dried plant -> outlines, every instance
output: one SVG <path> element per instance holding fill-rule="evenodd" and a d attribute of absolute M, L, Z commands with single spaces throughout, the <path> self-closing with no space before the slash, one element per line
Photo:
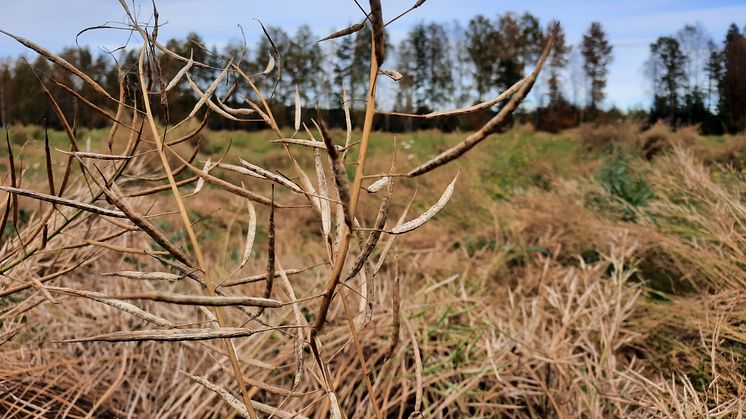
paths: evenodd
<path fill-rule="evenodd" d="M 40 78 L 40 91 L 47 96 L 69 142 L 69 149 L 55 150 L 45 138 L 43 187 L 30 180 L 6 130 L 10 174 L 0 179 L 0 233 L 13 226 L 0 245 L 0 344 L 4 358 L 0 373 L 0 410 L 16 415 L 149 417 L 194 416 L 342 417 L 551 416 L 563 417 L 735 415 L 743 410 L 743 382 L 718 371 L 738 368 L 739 351 L 721 348 L 724 339 L 743 341 L 741 291 L 729 293 L 743 285 L 743 190 L 720 187 L 680 149 L 661 160 L 667 170 L 651 171 L 651 179 L 670 193 L 648 209 L 660 218 L 643 217 L 634 228 L 600 220 L 569 203 L 541 195 L 532 204 L 537 226 L 525 221 L 524 230 L 558 228 L 582 230 L 585 242 L 605 242 L 599 263 L 568 266 L 558 255 L 561 247 L 583 249 L 576 243 L 559 243 L 537 258 L 510 268 L 518 283 L 510 289 L 469 284 L 465 280 L 472 269 L 487 277 L 490 263 L 464 252 L 466 272 L 443 279 L 426 273 L 440 256 L 402 252 L 389 262 L 395 241 L 403 242 L 451 205 L 466 206 L 454 197 L 463 168 L 445 168 L 505 125 L 534 85 L 553 46 L 555 29 L 531 73 L 494 99 L 464 108 L 398 116 L 430 119 L 475 113 L 506 102 L 483 127 L 435 157 L 399 173 L 396 149 L 387 172 L 374 174 L 369 166 L 374 117 L 391 113 L 376 108 L 378 77 L 402 78 L 397 70 L 381 68 L 386 26 L 426 3 L 422 0 L 386 23 L 381 0 L 370 0 L 361 22 L 321 40 L 349 36 L 371 24 L 371 62 L 362 128 L 353 132 L 346 88 L 341 87 L 346 123 L 344 140 L 321 119 L 302 115 L 301 90 L 295 90 L 293 129 L 283 130 L 271 109 L 272 92 L 259 90 L 257 79 L 280 77 L 283 60 L 273 42 L 266 70 L 250 76 L 237 57 L 227 58 L 216 68 L 170 50 L 158 41 L 158 12 L 153 9 L 154 25 L 143 26 L 121 0 L 131 30 L 142 38 L 136 67 L 119 73 L 119 92 L 109 92 L 63 58 L 22 37 L 3 32 L 80 80 L 108 103 L 105 107 L 53 80 L 63 90 L 112 123 L 106 137 L 107 152 L 81 151 L 73 115 L 66 115 Z M 626 349 L 645 346 L 661 325 L 684 328 L 698 326 L 702 344 L 691 351 L 710 354 L 711 391 L 698 388 L 686 374 L 660 378 Z M 639 249 L 653 249 L 678 269 L 688 268 L 693 286 L 718 292 L 704 304 L 715 317 L 702 319 L 687 312 L 686 300 L 672 302 L 669 314 L 642 301 L 642 286 L 633 280 Z M 237 122 L 262 121 L 282 162 L 262 165 L 252 156 L 200 155 L 200 140 L 210 115 Z M 217 197 L 235 209 L 225 233 L 223 256 L 204 246 L 201 209 Z M 428 172 L 437 180 L 440 197 L 430 202 L 400 201 L 403 189 Z M 196 103 L 185 120 L 169 121 L 168 93 L 182 83 L 194 93 Z M 37 321 L 55 319 L 54 343 L 33 332 L 32 314 Z M 697 233 L 688 240 L 671 238 L 683 221 Z M 657 314 L 657 320 L 634 325 L 640 307 Z M 162 59 L 178 62 L 175 76 L 162 75 Z M 214 76 L 205 89 L 194 75 L 208 69 Z M 694 195 L 709 214 L 683 204 Z M 562 190 L 579 202 L 588 197 L 577 191 Z M 235 95 L 245 107 L 227 106 Z M 235 261 L 225 257 L 230 247 L 238 255 Z M 128 91 L 132 79 L 140 91 Z M 236 227 L 240 240 L 230 240 Z"/>

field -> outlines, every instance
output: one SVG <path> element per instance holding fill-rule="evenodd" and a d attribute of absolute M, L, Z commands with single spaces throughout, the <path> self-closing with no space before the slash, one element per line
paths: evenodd
<path fill-rule="evenodd" d="M 740 416 L 744 409 L 746 362 L 746 254 L 746 136 L 701 137 L 690 127 L 674 133 L 660 125 L 643 132 L 632 121 L 598 127 L 585 126 L 558 134 L 539 133 L 521 125 L 489 138 L 476 149 L 428 176 L 398 180 L 386 226 L 390 229 L 405 211 L 407 220 L 428 210 L 460 170 L 452 198 L 430 222 L 405 236 L 383 235 L 384 250 L 376 250 L 372 261 L 381 260 L 369 313 L 366 309 L 367 283 L 352 278 L 331 308 L 327 326 L 320 336 L 326 365 L 317 365 L 304 345 L 306 373 L 298 380 L 295 337 L 281 328 L 234 340 L 251 397 L 281 417 L 337 415 L 335 403 L 321 387 L 333 387 L 343 415 L 399 417 L 420 411 L 426 417 L 496 416 L 519 417 L 671 417 Z M 8 254 L 17 227 L 9 220 L 1 242 L 0 313 L 0 409 L 10 414 L 118 417 L 134 414 L 143 417 L 220 417 L 237 414 L 229 400 L 241 400 L 223 347 L 211 341 L 62 342 L 96 335 L 150 329 L 141 315 L 102 303 L 105 297 L 194 290 L 186 281 L 144 281 L 101 275 L 113 271 L 180 271 L 146 254 L 164 249 L 142 233 L 92 216 L 77 218 L 65 232 L 44 242 L 45 249 L 8 272 L 8 264 L 26 250 Z M 240 271 L 251 219 L 244 201 L 207 182 L 193 197 L 196 180 L 180 187 L 209 270 L 215 282 L 266 272 L 271 235 L 278 271 L 303 270 L 285 277 L 272 295 L 281 301 L 311 299 L 323 292 L 330 267 L 319 225 L 311 210 L 277 210 L 274 229 L 268 226 L 269 208 L 257 205 L 254 247 Z M 240 158 L 298 180 L 273 132 L 203 131 L 195 166 L 203 167 L 207 158 L 237 165 Z M 398 134 L 372 133 L 366 174 L 387 173 L 395 155 L 397 174 L 461 141 L 466 134 L 426 131 Z M 23 189 L 47 192 L 42 128 L 17 126 L 8 131 Z M 178 231 L 168 239 L 178 248 L 193 251 L 167 190 L 126 200 L 163 231 Z M 176 305 L 141 298 L 130 302 L 182 328 L 209 325 L 214 318 L 203 306 Z M 314 322 L 314 309 L 268 311 L 250 327 Z M 133 176 L 153 176 L 160 165 L 154 153 L 121 181 L 123 197 L 151 186 Z M 272 194 L 269 182 L 217 168 L 209 173 L 268 197 Z M 68 142 L 64 132 L 49 132 L 54 175 L 61 180 Z M 33 227 L 45 209 L 36 200 L 20 196 L 19 232 Z M 108 130 L 79 130 L 77 137 L 86 151 L 105 153 Z M 363 190 L 358 215 L 365 226 L 377 217 L 379 197 Z M 229 288 L 235 295 L 262 295 L 263 281 Z M 314 155 L 305 149 L 295 155 L 305 172 L 314 174 Z M 81 200 L 91 198 L 84 179 L 73 176 L 70 187 Z M 223 312 L 230 325 L 239 328 L 246 315 L 233 306 Z M 3 147 L 0 177 L 7 186 L 8 154 Z M 287 204 L 293 195 L 278 188 L 274 199 Z M 121 132 L 114 145 L 122 150 L 127 134 Z M 177 147 L 185 157 L 195 142 Z M 331 130 L 331 138 L 344 139 L 345 131 Z M 111 163 L 100 161 L 96 163 L 106 173 Z M 208 385 L 229 389 L 228 397 Z M 196 128 L 194 122 L 178 131 L 184 133 Z M 77 265 L 68 275 L 53 273 Z M 186 169 L 176 181 L 194 176 Z M 380 256 L 390 244 L 386 263 Z M 24 284 L 26 291 L 7 292 Z"/>

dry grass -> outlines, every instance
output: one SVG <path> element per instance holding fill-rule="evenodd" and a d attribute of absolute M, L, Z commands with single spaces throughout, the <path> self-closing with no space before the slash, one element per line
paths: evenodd
<path fill-rule="evenodd" d="M 293 417 L 665 417 L 742 416 L 746 338 L 745 247 L 746 191 L 740 174 L 724 167 L 705 166 L 691 155 L 702 140 L 687 129 L 673 134 L 659 126 L 639 135 L 633 123 L 579 130 L 585 147 L 596 149 L 618 144 L 621 150 L 655 150 L 656 159 L 634 162 L 655 194 L 644 203 L 630 204 L 590 176 L 547 176 L 546 184 L 498 202 L 480 192 L 484 164 L 465 165 L 460 171 L 440 168 L 484 140 L 522 100 L 541 66 L 517 87 L 518 92 L 485 128 L 421 164 L 393 158 L 371 139 L 380 46 L 375 45 L 384 28 L 379 1 L 371 2 L 375 31 L 366 121 L 359 132 L 348 127 L 344 150 L 337 150 L 339 133 L 298 115 L 295 134 L 280 130 L 254 77 L 272 77 L 272 68 L 253 77 L 227 61 L 219 78 L 230 73 L 254 92 L 244 109 L 228 109 L 235 114 L 257 113 L 269 126 L 263 161 L 243 162 L 231 154 L 196 155 L 204 123 L 181 120 L 171 132 L 157 122 L 149 105 L 136 109 L 105 94 L 118 109 L 106 149 L 81 155 L 75 134 L 67 123 L 68 151 L 61 154 L 15 148 L 8 162 L 17 178 L 3 175 L 2 224 L 9 226 L 0 246 L 0 409 L 12 416 L 81 417 L 221 417 L 230 415 Z M 150 31 L 131 22 L 144 41 L 137 78 L 150 90 L 176 77 L 159 74 L 155 50 L 186 64 L 178 79 L 205 65 L 165 50 Z M 198 108 L 223 109 L 214 84 L 201 91 Z M 37 178 L 20 169 L 36 158 L 52 170 Z M 306 129 L 307 138 L 295 138 L 303 120 L 318 124 L 317 134 Z M 53 54 L 24 39 L 23 43 L 66 68 Z M 538 163 L 530 170 L 553 172 L 551 165 Z M 371 188 L 370 184 L 386 175 L 390 182 Z M 407 176 L 394 169 L 413 165 Z M 21 131 L 34 139 L 42 133 Z"/>

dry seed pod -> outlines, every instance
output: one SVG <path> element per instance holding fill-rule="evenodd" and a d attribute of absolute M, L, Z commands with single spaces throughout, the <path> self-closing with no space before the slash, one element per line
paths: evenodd
<path fill-rule="evenodd" d="M 460 169 L 459 171 L 444 192 L 438 201 L 429 209 L 418 217 L 414 219 L 394 227 L 391 232 L 393 234 L 402 234 L 413 230 L 421 226 L 437 214 L 447 203 L 450 199 L 453 193 L 456 181 L 460 173 Z"/>
<path fill-rule="evenodd" d="M 344 208 L 345 216 L 345 221 L 350 230 L 352 229 L 352 214 L 350 214 L 350 189 L 346 169 L 338 154 L 337 149 L 330 137 L 323 120 L 320 120 L 316 125 L 321 135 L 332 163 L 332 170 L 340 201 Z"/>
<path fill-rule="evenodd" d="M 374 226 L 354 263 L 347 276 L 348 280 L 356 276 L 365 265 L 370 255 L 377 245 L 386 223 L 389 211 L 390 204 L 395 182 L 393 180 L 388 183 L 386 194 L 380 205 L 378 213 L 375 221 Z M 373 280 L 372 269 L 371 274 L 368 278 L 369 282 Z M 391 171 L 395 169 L 393 161 Z"/>
<path fill-rule="evenodd" d="M 350 27 L 339 30 L 318 41 L 319 43 L 325 41 L 345 36 L 350 35 L 359 31 L 364 28 L 367 19 L 367 15 L 366 18 L 362 21 L 358 23 L 351 25 Z"/>
<path fill-rule="evenodd" d="M 127 78 L 126 73 L 123 72 L 119 66 L 117 67 L 119 82 L 119 101 L 114 123 L 107 136 L 107 145 L 110 151 L 112 150 L 114 138 L 120 124 L 119 122 L 124 114 L 125 108 L 125 102 L 127 90 Z M 136 118 L 133 115 L 133 126 Z M 134 127 L 130 128 L 134 131 Z"/>
<path fill-rule="evenodd" d="M 267 75 L 271 74 L 275 66 L 275 60 L 274 56 L 270 53 L 268 54 L 269 56 L 268 63 L 265 69 L 261 74 L 263 75 Z"/>
<path fill-rule="evenodd" d="M 168 190 L 170 190 L 171 186 L 170 184 L 166 184 L 155 187 L 147 189 L 134 191 L 132 192 L 127 192 L 123 197 L 134 197 L 145 196 L 154 194 Z M 201 179 L 200 177 L 196 176 L 189 178 L 185 179 L 175 182 L 175 185 L 178 187 L 193 183 Z"/>
<path fill-rule="evenodd" d="M 367 192 L 372 193 L 376 193 L 380 191 L 387 186 L 391 178 L 387 176 L 385 176 L 372 183 L 371 185 L 366 188 L 365 188 Z"/>
<path fill-rule="evenodd" d="M 191 295 L 156 292 L 145 292 L 109 297 L 114 299 L 129 300 L 140 299 L 158 301 L 182 305 L 217 306 L 248 306 L 266 308 L 276 308 L 284 306 L 281 302 L 267 298 L 234 296 L 213 296 Z"/>
<path fill-rule="evenodd" d="M 522 82 L 520 87 L 504 107 L 491 119 L 477 131 L 468 136 L 464 141 L 452 147 L 426 162 L 408 172 L 406 176 L 413 177 L 421 175 L 444 165 L 456 159 L 467 152 L 494 132 L 508 120 L 508 119 L 530 91 L 551 51 L 557 35 L 557 31 L 558 27 L 555 27 L 543 52 L 532 73 Z"/>
<path fill-rule="evenodd" d="M 98 93 L 110 100 L 117 102 L 108 92 L 90 77 L 61 57 L 23 37 L 15 35 L 0 29 L 0 32 L 14 39 L 25 46 L 35 51 L 43 57 L 73 74 L 74 74 L 91 87 Z"/>
<path fill-rule="evenodd" d="M 221 82 L 225 77 L 231 67 L 231 61 L 228 64 L 219 75 L 211 84 L 201 97 L 199 99 L 192 110 L 189 115 L 185 120 L 192 118 L 205 103 L 213 94 Z"/>
<path fill-rule="evenodd" d="M 317 148 L 321 149 L 326 150 L 326 146 L 325 143 L 318 141 L 298 139 L 286 138 L 280 138 L 282 139 L 272 140 L 269 142 L 273 143 L 290 144 L 299 145 L 312 148 Z M 343 151 L 345 148 L 337 145 L 334 147 L 339 151 Z"/>
<path fill-rule="evenodd" d="M 233 108 L 226 105 L 223 101 L 219 101 L 219 106 L 226 112 L 232 115 L 245 116 L 250 116 L 256 114 L 256 112 L 254 109 L 242 108 Z"/>
<path fill-rule="evenodd" d="M 68 206 L 100 215 L 119 218 L 128 218 L 123 212 L 99 207 L 81 202 L 59 197 L 12 187 L 0 186 L 0 190 L 7 192 L 13 196 L 20 195 L 65 206 Z"/>
<path fill-rule="evenodd" d="M 296 358 L 297 365 L 296 372 L 293 382 L 293 388 L 295 389 L 300 383 L 302 379 L 304 371 L 304 358 L 305 334 L 303 328 L 297 328 L 297 335 Z M 284 269 L 281 265 L 279 260 L 277 260 L 279 271 L 280 283 L 285 289 L 290 301 L 296 301 L 297 299 L 295 292 Z M 296 324 L 300 325 L 304 324 L 304 318 L 301 309 L 298 304 L 292 304 L 293 313 Z"/>
<path fill-rule="evenodd" d="M 398 260 L 395 263 L 394 274 L 395 278 L 393 286 L 392 297 L 392 330 L 393 328 L 390 344 L 382 360 L 383 363 L 392 357 L 399 342 L 399 338 L 401 323 L 400 291 L 400 284 Z"/>
<path fill-rule="evenodd" d="M 319 148 L 314 148 L 314 158 L 320 197 L 320 204 L 322 224 L 322 230 L 324 235 L 328 240 L 331 229 L 331 210 L 329 200 L 329 193 L 326 175 L 324 170 Z"/>
<path fill-rule="evenodd" d="M 222 163 L 217 163 L 217 167 L 228 170 L 238 173 L 254 177 L 260 179 L 266 179 L 265 177 L 258 174 L 250 170 L 243 167 L 230 164 Z M 245 189 L 245 185 L 241 185 L 244 187 Z"/>
<path fill-rule="evenodd" d="M 343 164 L 346 159 L 347 153 L 350 147 L 352 133 L 352 129 L 351 116 L 350 114 L 349 99 L 343 82 L 342 86 L 343 102 L 343 108 L 345 116 L 346 135 L 345 142 L 344 150 L 342 156 Z"/>
<path fill-rule="evenodd" d="M 303 193 L 303 190 L 297 185 L 293 182 L 282 176 L 278 175 L 258 166 L 248 162 L 242 159 L 240 159 L 241 164 L 247 169 L 264 178 L 270 180 L 288 188 L 289 189 L 297 193 Z"/>
<path fill-rule="evenodd" d="M 210 329 L 205 328 L 187 329 L 151 330 L 122 331 L 81 338 L 64 340 L 60 343 L 94 342 L 96 341 L 117 342 L 142 341 L 190 341 L 207 340 L 253 336 L 258 330 L 243 328 L 227 327 Z"/>
<path fill-rule="evenodd" d="M 256 214 L 255 208 L 250 200 L 246 200 L 249 213 L 249 225 L 246 237 L 244 250 L 242 258 L 240 265 L 238 269 L 243 268 L 250 259 L 252 249 L 256 234 L 257 219 Z"/>
<path fill-rule="evenodd" d="M 336 396 L 334 392 L 328 390 L 328 398 L 330 402 L 330 417 L 333 419 L 341 419 L 343 418 L 339 404 Z"/>
<path fill-rule="evenodd" d="M 379 112 L 379 114 L 401 116 L 426 119 L 426 120 L 444 117 L 463 115 L 490 108 L 495 105 L 506 100 L 512 96 L 531 76 L 530 76 L 517 82 L 505 91 L 493 98 L 477 104 L 467 107 L 444 111 L 436 111 L 425 114 L 414 114 L 395 112 Z"/>
<path fill-rule="evenodd" d="M 392 69 L 381 69 L 380 72 L 395 81 L 400 81 L 403 77 L 403 75 L 397 71 Z"/>
<path fill-rule="evenodd" d="M 64 154 L 85 159 L 110 160 L 128 160 L 134 157 L 129 155 L 116 155 L 99 153 L 89 152 L 70 152 L 55 148 L 56 151 Z"/>
<path fill-rule="evenodd" d="M 115 299 L 109 298 L 105 295 L 100 293 L 59 287 L 45 287 L 51 291 L 69 294 L 87 298 L 105 304 L 149 322 L 162 327 L 172 328 L 176 326 L 173 322 L 146 311 L 132 304 Z"/>
<path fill-rule="evenodd" d="M 302 110 L 301 99 L 299 88 L 299 85 L 296 84 L 295 95 L 295 105 L 294 126 L 296 134 L 300 130 L 301 120 L 302 115 L 301 114 Z"/>
<path fill-rule="evenodd" d="M 245 120 L 234 117 L 229 111 L 222 108 L 216 105 L 209 97 L 204 103 L 212 110 L 222 116 L 228 119 L 239 122 L 243 122 L 247 120 Z M 190 74 L 186 74 L 187 80 L 191 88 L 196 94 L 202 98 L 207 98 L 207 93 L 203 93 L 189 75 Z M 244 111 L 251 113 L 255 112 L 252 110 L 238 110 L 226 107 L 221 101 L 221 105 L 225 108 L 227 108 L 236 113 L 241 113 Z M 192 111 L 196 113 L 198 109 L 196 106 Z M 184 121 L 189 119 L 193 116 L 188 116 Z"/>
<path fill-rule="evenodd" d="M 185 66 L 180 69 L 174 77 L 168 84 L 165 89 L 166 93 L 167 92 L 174 88 L 181 80 L 186 74 L 193 65 L 194 64 L 193 55 L 193 51 L 190 52 L 190 57 Z"/>
<path fill-rule="evenodd" d="M 414 5 L 393 19 L 385 24 L 384 26 L 388 26 L 390 24 L 394 22 L 413 10 L 421 6 L 425 3 L 426 0 L 417 0 Z"/>
<path fill-rule="evenodd" d="M 203 187 L 205 182 L 203 177 L 200 177 L 197 182 L 197 184 L 194 191 L 191 195 L 195 195 L 199 193 Z M 211 164 L 211 158 L 208 157 L 202 170 L 206 173 L 209 173 L 213 166 Z"/>
<path fill-rule="evenodd" d="M 265 205 L 273 205 L 271 200 L 263 196 L 240 187 L 204 172 L 186 161 L 177 153 L 174 152 L 174 155 L 191 170 L 197 175 L 205 179 L 206 182 L 213 184 L 228 192 Z M 283 208 L 286 206 L 274 203 L 277 208 Z"/>
<path fill-rule="evenodd" d="M 165 272 L 151 272 L 129 271 L 119 271 L 117 272 L 111 272 L 101 273 L 101 276 L 114 276 L 128 279 L 145 280 L 176 281 L 183 278 L 183 276 Z"/>

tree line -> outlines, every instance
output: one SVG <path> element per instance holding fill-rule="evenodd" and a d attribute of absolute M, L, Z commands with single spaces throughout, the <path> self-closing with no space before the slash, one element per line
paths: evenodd
<path fill-rule="evenodd" d="M 700 124 L 702 131 L 709 133 L 735 132 L 746 128 L 746 26 L 742 33 L 734 23 L 730 26 L 721 45 L 715 42 L 700 24 L 693 25 L 687 24 L 675 34 L 660 37 L 650 45 L 650 57 L 646 64 L 646 71 L 653 85 L 654 99 L 650 114 L 652 120 L 664 119 L 674 126 L 681 124 Z"/>
<path fill-rule="evenodd" d="M 413 25 L 396 45 L 386 37 L 387 64 L 403 75 L 399 81 L 382 87 L 383 106 L 402 113 L 424 113 L 439 109 L 468 106 L 495 96 L 521 79 L 535 65 L 554 22 L 543 24 L 534 14 L 507 12 L 492 18 L 478 14 L 466 24 L 423 22 Z M 366 93 L 370 53 L 370 33 L 367 27 L 347 37 L 318 42 L 322 37 L 304 24 L 292 34 L 279 27 L 267 27 L 267 35 L 251 46 L 236 41 L 219 48 L 207 45 L 197 33 L 166 41 L 167 48 L 217 69 L 194 68 L 190 73 L 193 84 L 185 79 L 169 92 L 168 118 L 176 120 L 188 114 L 198 99 L 194 86 L 204 91 L 230 59 L 251 74 L 261 74 L 276 47 L 280 57 L 281 77 L 265 76 L 255 78 L 260 89 L 271 94 L 272 109 L 281 124 L 293 122 L 293 101 L 298 90 L 304 107 L 311 111 L 320 110 L 331 125 L 344 125 L 341 90 L 344 85 L 354 119 L 363 119 L 359 111 Z M 701 26 L 688 25 L 674 36 L 660 38 L 651 47 L 651 57 L 646 67 L 654 86 L 655 97 L 649 115 L 651 121 L 663 118 L 673 123 L 697 123 L 726 130 L 743 129 L 744 118 L 744 35 L 733 25 L 721 49 L 710 40 Z M 601 121 L 623 115 L 618 110 L 603 111 L 613 47 L 601 23 L 592 22 L 577 43 L 571 44 L 561 29 L 546 66 L 531 95 L 531 103 L 516 116 L 552 132 L 587 121 Z M 73 115 L 80 126 L 99 127 L 108 123 L 101 115 L 88 110 L 69 90 L 75 91 L 98 106 L 108 106 L 81 83 L 40 57 L 29 61 L 23 57 L 0 61 L 0 123 L 40 124 L 48 116 L 55 123 L 47 98 L 41 93 L 40 82 L 44 83 L 66 113 Z M 139 51 L 135 48 L 122 48 L 116 53 L 95 53 L 86 47 L 64 49 L 60 55 L 114 93 L 119 87 L 118 66 L 130 74 L 127 79 L 128 95 L 138 95 L 139 88 L 135 74 Z M 491 110 L 478 114 L 432 121 L 393 116 L 379 117 L 376 123 L 378 129 L 407 130 L 423 128 L 472 129 L 491 116 Z M 259 129 L 261 123 L 242 123 L 219 118 L 208 120 L 212 129 Z M 160 56 L 162 76 L 168 80 L 176 74 L 184 63 Z M 238 88 L 225 102 L 231 107 L 245 107 L 240 98 L 252 96 L 251 90 Z M 225 95 L 232 83 L 227 79 L 217 91 Z"/>

